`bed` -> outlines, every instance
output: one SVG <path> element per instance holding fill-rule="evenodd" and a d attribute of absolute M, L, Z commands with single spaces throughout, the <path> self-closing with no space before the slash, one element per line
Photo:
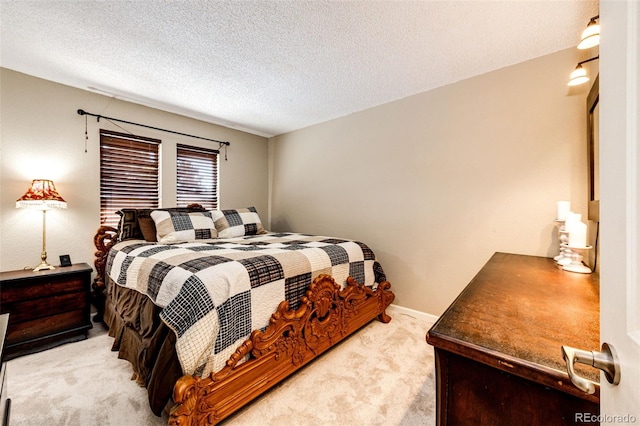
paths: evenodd
<path fill-rule="evenodd" d="M 93 284 L 92 296 L 98 312 L 94 320 L 105 322 L 114 341 L 112 349 L 131 363 L 135 380 L 148 391 L 150 407 L 157 416 L 168 409 L 170 425 L 217 424 L 375 318 L 386 323 L 391 319 L 385 312 L 395 297 L 371 248 L 363 243 L 346 239 L 305 234 L 266 232 L 254 208 L 207 211 L 197 204 L 185 208 L 155 209 L 122 209 L 118 228 L 100 227 L 94 238 L 96 277 Z"/>

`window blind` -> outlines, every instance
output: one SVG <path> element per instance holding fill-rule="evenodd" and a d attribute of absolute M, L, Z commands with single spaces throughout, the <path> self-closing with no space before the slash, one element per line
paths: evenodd
<path fill-rule="evenodd" d="M 211 149 L 195 147 L 181 144 L 177 144 L 177 179 L 176 183 L 177 191 L 177 205 L 181 207 L 194 203 L 200 204 L 207 209 L 216 209 L 218 206 L 218 157 L 219 151 Z"/>
<path fill-rule="evenodd" d="M 120 217 L 115 213 L 122 208 L 157 208 L 159 204 L 159 148 L 160 140 L 141 137 L 101 130 L 100 135 L 100 200 L 101 204 L 100 221 L 102 225 L 117 226 Z"/>

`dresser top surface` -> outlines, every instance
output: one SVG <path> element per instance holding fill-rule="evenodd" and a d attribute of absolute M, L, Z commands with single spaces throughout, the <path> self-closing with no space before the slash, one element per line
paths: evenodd
<path fill-rule="evenodd" d="M 561 346 L 566 345 L 587 350 L 599 351 L 599 280 L 596 275 L 575 273 L 562 270 L 551 258 L 499 253 L 495 253 L 487 263 L 440 318 L 428 333 L 427 340 L 436 347 L 444 345 L 451 349 L 462 353 L 468 350 L 483 352 L 488 356 L 511 358 L 538 368 L 567 371 L 561 353 Z M 577 368 L 582 375 L 598 383 L 599 377 L 597 370 Z"/>

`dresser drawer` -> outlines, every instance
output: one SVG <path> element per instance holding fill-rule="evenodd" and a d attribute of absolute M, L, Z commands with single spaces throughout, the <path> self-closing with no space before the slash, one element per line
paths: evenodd
<path fill-rule="evenodd" d="M 3 306 L 2 310 L 5 311 L 4 304 L 6 304 L 27 299 L 50 297 L 59 294 L 74 292 L 80 292 L 84 290 L 86 280 L 80 275 L 72 276 L 57 276 L 47 277 L 44 281 L 26 280 L 18 280 L 8 283 L 2 283 L 0 296 Z"/>

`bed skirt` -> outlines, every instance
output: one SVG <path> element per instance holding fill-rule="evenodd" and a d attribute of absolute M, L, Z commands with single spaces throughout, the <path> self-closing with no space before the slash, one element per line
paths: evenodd
<path fill-rule="evenodd" d="M 150 407 L 154 414 L 160 416 L 171 399 L 174 385 L 183 374 L 175 349 L 176 336 L 159 318 L 160 308 L 154 305 L 148 297 L 133 290 L 121 287 L 109 280 L 105 302 L 104 321 L 107 325 L 109 335 L 115 339 L 111 350 L 118 352 L 118 357 L 131 363 L 133 371 L 133 377 L 139 385 L 147 388 Z"/>

